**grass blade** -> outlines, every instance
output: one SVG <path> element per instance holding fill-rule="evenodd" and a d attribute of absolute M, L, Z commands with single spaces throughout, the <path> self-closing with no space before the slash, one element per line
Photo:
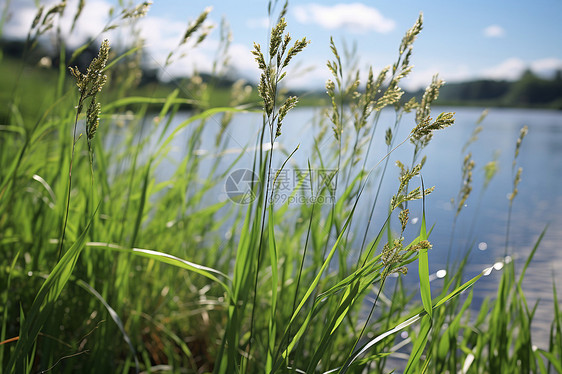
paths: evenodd
<path fill-rule="evenodd" d="M 140 369 L 135 349 L 130 338 L 126 332 L 122 321 L 117 313 L 97 291 L 87 283 L 82 280 L 78 280 L 77 284 L 89 292 L 101 302 L 107 310 L 113 320 L 118 327 L 122 334 L 125 341 L 129 347 L 134 359 L 136 368 L 136 372 L 139 373 Z"/>
<path fill-rule="evenodd" d="M 285 333 L 286 334 L 291 326 L 295 321 L 297 316 L 316 288 L 322 276 L 332 259 L 340 242 L 344 235 L 353 215 L 353 210 L 348 217 L 337 239 L 317 274 L 302 298 L 301 301 L 295 310 L 287 326 Z M 306 325 L 306 321 L 310 321 L 308 317 L 297 334 L 291 341 L 282 354 L 285 359 L 297 343 L 299 337 L 303 335 Z M 312 314 L 312 309 L 309 315 Z"/>
<path fill-rule="evenodd" d="M 169 254 L 152 250 L 137 248 L 130 249 L 112 243 L 88 242 L 86 245 L 93 248 L 107 249 L 119 252 L 128 253 L 138 256 L 153 259 L 160 262 L 165 263 L 194 272 L 216 282 L 223 287 L 229 297 L 231 296 L 231 290 L 225 283 L 217 278 L 214 274 L 229 279 L 228 276 L 217 270 L 190 262 Z"/>
<path fill-rule="evenodd" d="M 428 314 L 425 311 L 415 314 L 393 328 L 379 335 L 368 342 L 356 353 L 352 357 L 344 366 L 341 372 L 344 373 L 353 363 L 360 356 L 382 340 L 391 335 L 409 326 L 418 321 Z M 457 288 L 456 289 L 433 304 L 433 310 L 437 309 L 451 299 L 470 287 L 479 279 L 483 276 L 484 273 L 490 269 L 486 269 L 482 272 L 473 278 Z"/>
<path fill-rule="evenodd" d="M 271 266 L 271 293 L 272 291 L 271 302 L 269 324 L 268 343 L 269 345 L 267 353 L 266 367 L 266 371 L 271 371 L 273 358 L 272 355 L 274 348 L 276 337 L 276 324 L 275 319 L 278 295 L 277 297 L 278 279 L 278 258 L 275 240 L 274 225 L 275 227 L 273 205 L 269 205 L 268 235 L 268 243 Z"/>
<path fill-rule="evenodd" d="M 534 246 L 525 263 L 521 272 L 518 283 L 519 287 L 521 287 L 522 282 L 527 269 L 539 246 L 547 230 L 548 226 L 546 226 L 541 233 L 536 241 Z"/>
<path fill-rule="evenodd" d="M 560 358 L 557 357 L 551 352 L 546 351 L 542 349 L 538 348 L 536 351 L 540 352 L 549 362 L 555 369 L 558 373 L 562 373 L 562 363 L 560 362 Z"/>
<path fill-rule="evenodd" d="M 8 364 L 7 371 L 12 372 L 16 366 L 18 371 L 21 372 L 25 361 L 42 327 L 51 313 L 55 303 L 71 275 L 82 250 L 85 245 L 86 236 L 89 230 L 91 219 L 90 221 L 79 237 L 56 265 L 38 292 L 21 328 L 20 337 Z"/>
<path fill-rule="evenodd" d="M 142 224 L 142 220 L 144 213 L 144 208 L 147 201 L 147 196 L 148 186 L 150 182 L 150 177 L 151 163 L 151 159 L 146 166 L 144 175 L 143 179 L 142 190 L 139 202 L 139 206 L 136 217 L 132 237 L 131 235 L 130 247 L 134 247 L 137 240 L 137 237 Z"/>
<path fill-rule="evenodd" d="M 8 309 L 9 308 L 5 307 L 3 312 L 2 325 L 0 335 L 0 365 L 3 361 L 4 353 L 4 344 L 2 344 L 6 342 L 6 332 L 8 317 Z M 19 257 L 20 252 L 18 252 L 13 259 L 9 270 L 6 284 L 6 288 L 4 293 L 5 295 L 3 299 L 3 304 L 6 306 L 8 305 L 9 292 L 10 288 L 11 280 L 14 268 Z"/>
<path fill-rule="evenodd" d="M 427 343 L 430 330 L 432 326 L 432 319 L 430 315 L 426 315 L 422 318 L 420 330 L 414 344 L 408 363 L 404 372 L 406 374 L 414 371 L 415 370 Z"/>
<path fill-rule="evenodd" d="M 419 267 L 420 292 L 423 306 L 431 319 L 432 317 L 432 307 L 431 292 L 429 278 L 429 271 L 428 248 L 422 248 L 419 253 L 418 263 Z M 427 240 L 428 235 L 427 235 L 425 211 L 425 199 L 423 177 L 422 180 L 423 206 L 422 208 L 423 212 L 420 233 L 419 237 L 420 241 Z"/>

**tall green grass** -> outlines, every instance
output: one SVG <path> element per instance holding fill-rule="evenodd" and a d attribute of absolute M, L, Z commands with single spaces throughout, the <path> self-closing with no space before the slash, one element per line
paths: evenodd
<path fill-rule="evenodd" d="M 435 132 L 454 124 L 454 113 L 441 113 L 433 119 L 431 107 L 443 83 L 436 75 L 420 101 L 403 101 L 399 82 L 411 72 L 412 46 L 423 25 L 421 14 L 401 41 L 396 61 L 377 74 L 369 69 L 366 82 L 359 82 L 360 72 L 348 55 L 341 56 L 335 42 L 329 43 L 334 57 L 327 65 L 334 76 L 326 85 L 330 105 L 315 137 L 315 149 L 307 165 L 299 165 L 307 197 L 325 197 L 330 205 L 313 198 L 297 206 L 270 203 L 280 188 L 279 174 L 293 163 L 293 153 L 275 152 L 275 141 L 290 134 L 283 126 L 287 113 L 299 102 L 297 97 L 285 97 L 282 82 L 293 60 L 306 51 L 307 39 L 290 40 L 285 19 L 287 4 L 277 13 L 270 2 L 269 15 L 274 24 L 265 47 L 254 45 L 254 55 L 261 72 L 258 89 L 263 123 L 254 142 L 252 170 L 260 182 L 252 185 L 253 200 L 246 205 L 211 198 L 240 162 L 225 159 L 228 129 L 232 116 L 252 110 L 242 104 L 249 93 L 239 85 L 233 88 L 229 106 L 209 108 L 208 99 L 213 87 L 194 77 L 189 83 L 193 97 L 181 99 L 178 89 L 161 96 L 132 96 L 140 46 L 109 55 L 106 67 L 95 63 L 95 77 L 74 70 L 81 92 L 62 61 L 54 84 L 32 83 L 46 93 L 46 107 L 39 113 L 25 113 L 28 82 L 23 74 L 16 82 L 0 132 L 0 240 L 2 263 L 0 361 L 3 372 L 108 372 L 239 373 L 286 372 L 292 373 L 429 372 L 561 372 L 562 335 L 556 290 L 549 346 L 536 348 L 530 332 L 537 305 L 528 305 L 522 287 L 525 271 L 540 244 L 541 236 L 519 273 L 509 255 L 470 280 L 464 277 L 465 260 L 450 268 L 440 288 L 430 282 L 431 223 L 423 216 L 419 233 L 406 232 L 410 208 L 431 205 L 431 191 L 423 182 L 424 150 Z M 497 296 L 484 302 L 476 316 L 471 316 L 472 285 L 495 269 L 502 271 Z M 157 171 L 167 162 L 174 140 L 183 132 L 189 134 L 184 155 L 169 178 L 160 181 Z M 400 175 L 398 183 L 386 177 L 390 155 L 396 148 L 411 146 L 411 161 L 398 163 Z M 107 86 L 89 96 L 93 103 L 83 114 L 85 95 L 79 80 L 99 77 L 107 74 Z M 204 40 L 207 9 L 187 29 L 181 44 Z M 396 185 L 392 200 L 384 202 L 377 191 L 373 201 L 365 201 L 364 192 L 369 183 Z M 221 121 L 213 152 L 203 156 L 198 151 L 210 122 Z M 366 164 L 375 137 L 384 133 L 387 154 L 371 169 Z M 352 232 L 359 204 L 370 207 L 369 225 L 359 234 Z M 56 7 L 40 11 L 30 37 L 42 30 L 61 9 Z M 414 266 L 419 270 L 419 289 L 414 293 L 403 286 L 400 276 Z M 328 183 L 314 186 L 313 175 L 316 168 L 335 171 Z M 145 14 L 145 6 L 122 10 L 119 23 Z M 397 120 L 392 125 L 380 122 L 382 109 L 395 110 Z M 177 122 L 181 105 L 193 106 L 189 118 Z M 515 172 L 508 215 L 516 198 L 519 172 Z M 387 206 L 388 216 L 374 219 L 375 206 Z M 399 126 L 412 127 L 405 139 L 397 139 Z M 401 123 L 404 114 L 415 112 L 415 123 Z M 330 152 L 321 151 L 320 142 L 331 142 Z M 522 135 L 516 146 L 513 170 L 521 143 Z M 461 190 L 459 202 L 469 195 Z M 99 58 L 107 54 L 102 46 Z"/>

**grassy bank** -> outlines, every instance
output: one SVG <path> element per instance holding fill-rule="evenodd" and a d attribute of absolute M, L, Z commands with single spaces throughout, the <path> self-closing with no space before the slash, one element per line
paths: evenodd
<path fill-rule="evenodd" d="M 404 100 L 399 82 L 410 73 L 412 46 L 423 25 L 421 16 L 405 34 L 394 62 L 380 72 L 368 71 L 364 83 L 353 79 L 360 74 L 345 65 L 333 40 L 330 46 L 334 57 L 327 63 L 333 75 L 326 85 L 327 105 L 314 135 L 316 144 L 329 144 L 309 155 L 309 164 L 300 166 L 299 188 L 290 193 L 302 195 L 304 202 L 297 206 L 269 203 L 281 187 L 281 172 L 289 168 L 292 153 L 275 152 L 275 142 L 288 135 L 283 121 L 300 99 L 282 92 L 284 71 L 307 50 L 307 39 L 289 39 L 282 14 L 269 14 L 274 21 L 267 46 L 254 46 L 254 55 L 261 72 L 257 91 L 240 84 L 221 90 L 196 78 L 175 86 L 138 86 L 130 52 L 115 54 L 103 43 L 88 69 L 71 71 L 61 65 L 56 76 L 38 68 L 20 75 L 11 73 L 24 65 L 5 58 L 0 63 L 0 71 L 8 73 L 5 88 L 15 87 L 10 95 L 1 97 L 7 103 L 0 129 L 0 316 L 0 361 L 3 372 L 46 372 L 297 373 L 435 372 L 562 372 L 562 321 L 556 291 L 549 346 L 535 347 L 530 333 L 536 305 L 528 305 L 522 288 L 526 267 L 517 270 L 508 255 L 470 280 L 463 275 L 464 263 L 449 267 L 440 287 L 430 281 L 428 262 L 433 225 L 422 216 L 419 231 L 407 229 L 410 209 L 424 210 L 431 201 L 432 186 L 423 185 L 424 150 L 434 134 L 454 124 L 454 113 L 431 114 L 443 82 L 436 75 L 419 100 Z M 233 116 L 250 111 L 257 113 L 264 119 L 252 144 L 244 144 L 253 155 L 250 183 L 223 202 L 215 197 L 238 168 L 239 159 L 227 159 L 226 131 Z M 400 180 L 387 177 L 388 156 L 369 168 L 366 164 L 373 137 L 384 137 L 387 154 L 399 147 L 410 147 L 411 158 L 399 164 Z M 477 316 L 471 315 L 472 285 L 495 269 L 503 271 L 496 297 L 484 301 Z M 488 183 L 494 175 L 492 163 L 484 181 L 473 181 L 471 159 L 464 159 L 462 187 L 454 204 L 459 216 L 474 183 Z M 184 154 L 168 179 L 156 179 L 157 172 L 170 157 L 174 138 L 187 132 Z M 357 232 L 357 205 L 387 207 L 387 217 L 371 217 L 365 231 Z M 203 132 L 212 120 L 220 123 L 213 152 L 199 153 Z M 384 184 L 395 187 L 393 199 L 363 199 L 363 190 Z M 517 200 L 517 156 L 526 133 L 524 129 L 514 141 L 514 180 L 508 210 Z M 400 276 L 415 266 L 419 272 L 418 289 L 404 288 Z M 204 11 L 185 35 L 197 38 L 206 15 Z M 380 112 L 391 107 L 396 113 L 396 123 L 380 123 Z M 332 171 L 317 184 L 312 179 L 319 169 Z M 190 107 L 191 116 L 176 122 L 180 108 Z M 402 122 L 404 113 L 415 113 L 415 123 Z M 405 138 L 397 138 L 399 127 L 411 128 Z M 157 111 L 155 120 L 146 113 Z"/>

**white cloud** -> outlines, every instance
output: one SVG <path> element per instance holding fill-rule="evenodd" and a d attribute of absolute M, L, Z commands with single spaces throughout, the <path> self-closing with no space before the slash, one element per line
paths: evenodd
<path fill-rule="evenodd" d="M 536 74 L 544 77 L 551 78 L 555 71 L 562 69 L 562 59 L 554 58 L 547 58 L 535 60 L 528 63 L 519 58 L 513 57 L 503 61 L 497 65 L 482 70 L 479 75 L 480 76 L 491 79 L 503 80 L 515 80 L 519 78 L 526 69 L 531 69 Z"/>
<path fill-rule="evenodd" d="M 156 67 L 162 68 L 170 51 L 174 51 L 175 61 L 162 72 L 163 78 L 169 78 L 179 75 L 187 75 L 192 73 L 193 69 L 203 72 L 210 72 L 217 48 L 218 42 L 210 37 L 196 48 L 188 47 L 178 49 L 178 45 L 188 26 L 187 20 L 184 22 L 162 17 L 151 16 L 149 11 L 147 16 L 138 20 L 138 24 L 135 28 L 139 34 L 132 33 L 129 27 L 119 28 L 100 34 L 103 29 L 110 24 L 124 24 L 119 18 L 121 9 L 115 9 L 113 22 L 109 23 L 109 12 L 112 6 L 107 0 L 93 0 L 87 1 L 74 30 L 70 34 L 70 30 L 77 8 L 78 0 L 69 0 L 60 23 L 61 33 L 65 38 L 67 45 L 72 48 L 78 47 L 93 37 L 100 39 L 108 38 L 113 48 L 129 45 L 138 37 L 144 40 L 145 50 L 149 63 Z M 10 9 L 12 16 L 5 25 L 4 34 L 9 37 L 22 39 L 26 37 L 37 11 L 33 0 L 25 0 L 17 2 L 12 2 Z M 59 1 L 49 0 L 41 3 L 48 9 Z M 53 36 L 53 29 L 45 35 L 45 39 Z M 204 25 L 213 24 L 209 19 Z M 247 51 L 245 58 L 252 55 Z M 235 63 L 241 64 L 238 58 Z M 180 57 L 183 53 L 186 57 Z"/>
<path fill-rule="evenodd" d="M 544 58 L 546 59 L 541 59 L 533 61 L 530 65 L 533 72 L 539 75 L 552 76 L 555 71 L 562 69 L 562 59 L 554 58 Z"/>
<path fill-rule="evenodd" d="M 519 78 L 524 70 L 528 67 L 526 63 L 520 58 L 513 57 L 508 59 L 507 59 L 495 66 L 490 67 L 482 70 L 480 75 L 485 78 L 491 79 L 502 80 L 514 80 Z"/>
<path fill-rule="evenodd" d="M 4 27 L 3 33 L 7 36 L 13 38 L 25 38 L 31 26 L 33 20 L 37 11 L 33 5 L 34 4 L 27 4 L 20 3 L 16 9 L 10 8 L 9 11 L 9 18 Z M 17 14 L 17 16 L 13 15 Z"/>
<path fill-rule="evenodd" d="M 485 36 L 491 38 L 500 38 L 505 36 L 506 32 L 501 26 L 497 25 L 491 25 L 487 27 L 483 30 L 484 37 Z"/>
<path fill-rule="evenodd" d="M 298 64 L 294 66 L 295 68 L 288 72 L 287 77 L 283 84 L 292 89 L 324 89 L 327 79 L 331 78 L 333 79 L 330 72 L 323 61 L 317 60 L 315 61 L 307 61 L 306 64 Z"/>
<path fill-rule="evenodd" d="M 252 80 L 256 81 L 259 79 L 260 73 L 257 63 L 249 48 L 243 44 L 235 43 L 230 46 L 229 52 L 228 52 L 231 57 L 230 62 L 231 67 L 238 73 L 241 73 L 245 77 Z"/>
<path fill-rule="evenodd" d="M 158 17 L 147 16 L 139 22 L 140 31 L 140 36 L 145 42 L 145 51 L 150 63 L 155 66 L 163 69 L 167 57 L 170 51 L 175 51 L 172 59 L 173 63 L 167 67 L 162 73 L 164 79 L 172 77 L 182 73 L 185 75 L 185 59 L 180 58 L 182 51 L 178 50 L 178 46 L 187 27 L 186 23 Z M 200 63 L 203 62 L 199 52 L 190 51 L 189 60 L 192 61 L 196 60 Z"/>
<path fill-rule="evenodd" d="M 551 79 L 557 70 L 562 69 L 562 59 L 554 58 L 548 58 L 535 60 L 530 62 L 526 62 L 520 58 L 512 57 L 492 66 L 480 70 L 472 68 L 465 64 L 456 66 L 436 65 L 431 66 L 422 70 L 418 70 L 414 69 L 410 75 L 405 79 L 402 84 L 405 89 L 412 90 L 423 89 L 431 82 L 431 78 L 435 73 L 439 73 L 439 77 L 447 83 L 452 83 L 480 79 L 507 80 L 518 80 L 526 69 L 530 69 L 537 75 Z"/>
<path fill-rule="evenodd" d="M 331 29 L 344 28 L 357 33 L 364 33 L 370 31 L 385 33 L 392 31 L 395 27 L 395 22 L 385 17 L 376 9 L 361 3 L 354 3 L 348 4 L 342 3 L 328 6 L 312 3 L 305 5 L 298 5 L 294 7 L 294 13 L 297 20 L 302 23 L 310 23 L 319 25 L 324 28 Z"/>
<path fill-rule="evenodd" d="M 107 1 L 101 0 L 93 0 L 87 2 L 78 21 L 74 30 L 70 33 L 71 28 L 78 4 L 77 0 L 68 1 L 62 17 L 54 19 L 54 27 L 48 35 L 52 35 L 54 29 L 60 27 L 61 33 L 65 38 L 66 43 L 71 47 L 75 48 L 86 42 L 89 38 L 98 36 L 107 24 L 109 11 L 112 6 Z M 11 16 L 5 25 L 4 32 L 6 36 L 14 38 L 25 38 L 31 28 L 32 22 L 37 12 L 37 8 L 32 1 L 20 1 L 22 2 L 12 3 L 9 10 Z M 54 0 L 42 2 L 45 7 L 43 14 L 58 2 Z"/>

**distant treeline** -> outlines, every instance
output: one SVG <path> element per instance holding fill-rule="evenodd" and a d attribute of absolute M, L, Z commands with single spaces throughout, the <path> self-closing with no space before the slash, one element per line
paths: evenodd
<path fill-rule="evenodd" d="M 435 104 L 440 105 L 463 106 L 510 107 L 539 108 L 545 108 L 562 110 L 562 70 L 557 71 L 552 79 L 541 78 L 528 69 L 518 80 L 512 81 L 485 79 L 454 83 L 447 83 L 441 88 L 439 97 Z M 328 103 L 323 91 L 306 92 L 302 91 L 290 92 L 305 98 L 307 103 Z M 416 97 L 420 101 L 425 90 L 421 89 L 416 91 L 406 91 L 402 100 L 408 100 L 412 97 Z"/>
<path fill-rule="evenodd" d="M 444 105 L 476 105 L 495 106 L 518 107 L 536 107 L 557 109 L 562 110 L 562 70 L 558 70 L 552 79 L 545 79 L 536 75 L 531 71 L 527 69 L 517 81 L 501 81 L 485 79 L 458 83 L 448 83 L 441 89 L 438 103 Z M 419 91 L 413 94 L 421 96 L 424 91 Z"/>

